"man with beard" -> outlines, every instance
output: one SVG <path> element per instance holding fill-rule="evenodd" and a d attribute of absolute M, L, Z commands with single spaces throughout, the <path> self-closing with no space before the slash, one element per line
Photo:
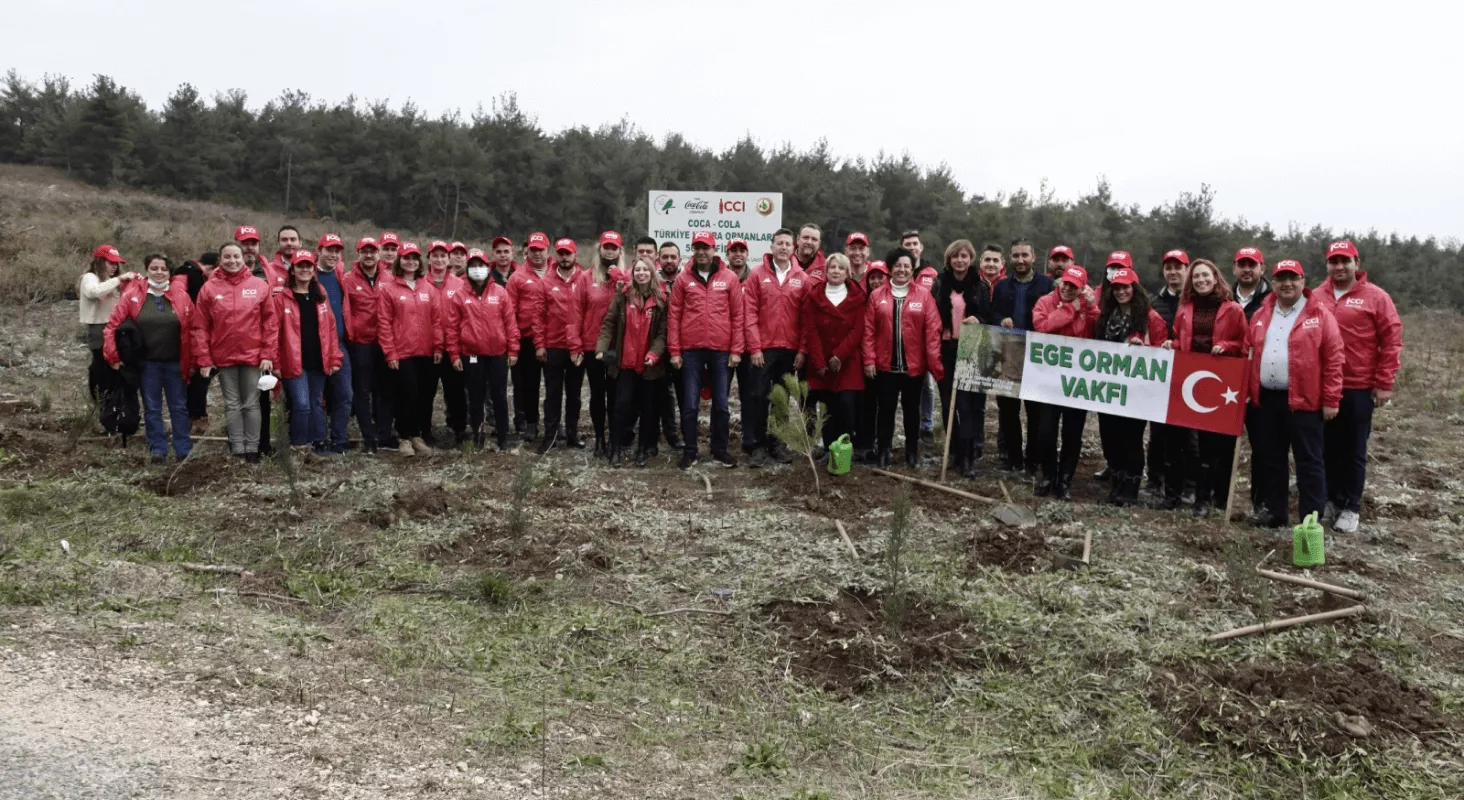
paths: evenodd
<path fill-rule="evenodd" d="M 328 233 L 320 237 L 318 243 L 317 282 L 326 294 L 336 321 L 338 343 L 342 356 L 339 370 L 327 375 L 325 390 L 326 403 L 329 414 L 329 439 L 324 455 L 344 455 L 348 442 L 348 428 L 353 402 L 353 366 L 351 362 L 346 334 L 346 297 L 344 288 L 343 241 L 337 234 Z"/>
<path fill-rule="evenodd" d="M 300 249 L 301 237 L 297 229 L 291 225 L 283 225 L 277 233 L 278 248 L 275 255 L 270 263 L 271 267 L 283 275 L 288 276 L 292 265 L 293 256 L 296 250 Z"/>
<path fill-rule="evenodd" d="M 1257 247 L 1242 247 L 1236 253 L 1234 259 L 1234 272 L 1235 284 L 1233 288 L 1236 302 L 1242 306 L 1249 321 L 1272 292 L 1271 282 L 1263 275 L 1265 267 L 1264 256 Z"/>
<path fill-rule="evenodd" d="M 582 311 L 580 299 L 580 270 L 577 263 L 577 245 L 573 239 L 562 238 L 555 243 L 556 268 L 546 272 L 541 281 L 543 287 L 541 309 L 533 325 L 535 357 L 544 364 L 544 435 L 537 452 L 541 455 L 547 453 L 561 433 L 561 419 L 564 423 L 563 442 L 572 449 L 584 449 L 578 431 L 583 381 L 583 346 L 581 340 Z"/>
<path fill-rule="evenodd" d="M 353 408 L 362 437 L 361 453 L 374 456 L 380 447 L 395 449 L 399 444 L 394 432 L 393 390 L 385 358 L 378 339 L 378 288 L 383 278 L 390 280 L 389 272 L 383 275 L 377 239 L 363 236 L 356 245 L 358 258 L 342 279 L 343 292 L 350 297 L 345 303 L 346 352 L 353 369 Z"/>
<path fill-rule="evenodd" d="M 1072 249 L 1065 245 L 1059 245 L 1051 248 L 1047 261 L 1046 275 L 1055 282 L 1063 275 L 1068 268 L 1074 265 L 1075 258 Z M 1013 253 L 1013 260 L 1016 261 L 1016 253 Z"/>
<path fill-rule="evenodd" d="M 1003 328 L 1030 331 L 1034 328 L 1033 309 L 1040 298 L 1052 292 L 1054 287 L 1052 279 L 1046 275 L 1036 274 L 1033 268 L 1035 258 L 1031 243 L 1024 239 L 1017 239 L 1010 244 L 1010 274 L 996 285 L 992 296 L 993 316 Z M 1029 478 L 1035 478 L 1039 464 L 1037 430 L 1042 412 L 1042 403 L 1001 396 L 997 400 L 999 413 L 998 442 L 1002 468 L 1009 471 L 1026 471 Z M 1025 449 L 1021 415 L 1024 404 L 1027 416 Z"/>
<path fill-rule="evenodd" d="M 752 364 L 751 379 L 753 391 L 750 403 L 742 407 L 744 449 L 748 450 L 750 437 L 749 467 L 765 466 L 769 457 L 780 463 L 788 463 L 792 460 L 782 445 L 769 440 L 767 430 L 768 403 L 772 387 L 782 385 L 784 377 L 802 367 L 802 358 L 799 352 L 799 312 L 809 277 L 790 257 L 792 246 L 791 231 L 781 230 L 774 234 L 772 250 L 743 283 L 746 359 Z"/>
<path fill-rule="evenodd" d="M 513 369 L 514 407 L 514 423 L 518 436 L 526 443 L 538 438 L 540 386 L 543 372 L 543 364 L 540 358 L 530 356 L 535 350 L 532 332 L 543 310 L 544 296 L 544 278 L 548 271 L 548 236 L 541 232 L 531 234 L 526 244 L 524 268 L 516 270 L 506 284 L 506 289 L 515 311 L 520 332 L 520 356 Z"/>
<path fill-rule="evenodd" d="M 683 452 L 678 467 L 687 470 L 697 462 L 697 417 L 704 367 L 709 371 L 712 396 L 710 443 L 712 460 L 727 467 L 735 467 L 736 462 L 729 453 L 730 414 L 728 408 L 729 371 L 737 366 L 745 346 L 744 334 L 743 293 L 736 276 L 714 255 L 715 239 L 710 231 L 700 231 L 693 236 L 693 262 L 674 281 L 668 308 L 667 350 L 673 366 L 681 369 L 683 379 L 681 417 Z"/>
<path fill-rule="evenodd" d="M 503 236 L 498 236 L 493 239 L 490 245 L 492 259 L 490 276 L 492 280 L 506 287 L 510 278 L 520 266 L 512 260 L 514 249 L 512 240 Z"/>
<path fill-rule="evenodd" d="M 271 288 L 272 293 L 276 295 L 284 292 L 289 269 L 289 261 L 284 268 L 278 269 L 260 255 L 260 246 L 261 240 L 257 229 L 252 226 L 240 226 L 236 229 L 234 238 L 239 245 L 243 254 L 245 266 L 253 276 L 264 280 Z M 271 424 L 272 418 L 269 392 L 260 392 L 260 408 L 261 420 L 259 452 L 262 457 L 273 456 L 273 444 L 271 434 Z M 298 232 L 294 238 L 298 244 Z"/>
<path fill-rule="evenodd" d="M 639 238 L 635 241 L 633 246 L 634 260 L 645 260 L 653 265 L 657 263 L 657 241 L 653 238 L 648 236 L 644 236 Z"/>
<path fill-rule="evenodd" d="M 913 254 L 915 261 L 912 282 L 933 293 L 935 284 L 939 276 L 939 271 L 928 261 L 923 258 L 923 245 L 919 230 L 910 229 L 901 234 L 901 246 Z M 920 423 L 922 442 L 927 448 L 933 446 L 935 385 L 933 377 L 927 374 L 920 398 Z"/>
<path fill-rule="evenodd" d="M 682 449 L 682 441 L 679 431 L 679 420 L 682 401 L 682 374 L 678 364 L 669 364 L 666 372 L 665 385 L 659 395 L 662 399 L 662 420 L 663 434 L 669 447 L 674 450 Z M 680 272 L 680 247 L 674 242 L 668 241 L 661 244 L 659 249 L 657 278 L 660 282 L 663 290 L 668 298 L 672 290 L 674 282 Z"/>
<path fill-rule="evenodd" d="M 846 238 L 846 243 L 844 252 L 850 263 L 850 272 L 847 280 L 853 281 L 862 285 L 867 267 L 870 243 L 868 237 L 861 232 L 852 232 Z"/>
<path fill-rule="evenodd" d="M 804 224 L 799 230 L 795 254 L 799 265 L 809 277 L 822 278 L 824 274 L 824 267 L 825 257 L 819 248 L 821 244 L 821 229 L 817 224 L 810 222 Z"/>

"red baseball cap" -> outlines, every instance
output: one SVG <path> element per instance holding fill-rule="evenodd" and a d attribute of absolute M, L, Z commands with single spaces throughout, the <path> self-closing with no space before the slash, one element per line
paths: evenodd
<path fill-rule="evenodd" d="M 1300 261 L 1292 259 L 1286 259 L 1278 262 L 1273 269 L 1273 277 L 1283 272 L 1291 272 L 1304 277 L 1304 270 Z"/>
<path fill-rule="evenodd" d="M 234 241 L 239 242 L 251 241 L 260 242 L 261 238 L 256 228 L 252 226 L 242 225 L 237 227 L 234 233 Z"/>
<path fill-rule="evenodd" d="M 465 253 L 469 252 L 469 248 L 463 242 L 455 241 L 449 245 L 449 253 L 460 251 Z"/>
<path fill-rule="evenodd" d="M 92 253 L 92 258 L 104 258 L 109 262 L 115 264 L 122 264 L 126 263 L 117 248 L 108 244 L 99 245 Z"/>
<path fill-rule="evenodd" d="M 1070 266 L 1064 272 L 1059 280 L 1070 283 L 1080 288 L 1085 287 L 1089 284 L 1086 271 L 1083 267 L 1077 266 Z"/>
<path fill-rule="evenodd" d="M 372 237 L 363 237 L 357 240 L 356 249 L 358 251 L 368 248 L 379 249 L 378 241 Z"/>
<path fill-rule="evenodd" d="M 1126 251 L 1113 251 L 1107 259 L 1106 266 L 1112 266 L 1117 265 L 1121 267 L 1133 267 L 1131 254 Z"/>
<path fill-rule="evenodd" d="M 292 265 L 304 263 L 316 264 L 316 257 L 311 251 L 300 249 L 295 251 L 291 261 Z"/>
<path fill-rule="evenodd" d="M 468 250 L 467 256 L 467 260 L 470 264 L 475 259 L 483 261 L 486 263 L 488 260 L 487 254 L 481 249 L 477 248 L 472 248 Z"/>
<path fill-rule="evenodd" d="M 1237 250 L 1233 260 L 1238 262 L 1244 259 L 1248 259 L 1260 264 L 1264 264 L 1264 258 L 1261 251 L 1257 248 L 1253 247 L 1244 247 Z"/>
<path fill-rule="evenodd" d="M 400 244 L 399 257 L 404 257 L 408 255 L 416 255 L 420 257 L 421 253 L 420 249 L 417 244 L 410 242 L 405 242 Z"/>
<path fill-rule="evenodd" d="M 430 244 L 428 250 L 428 254 L 440 250 L 444 252 L 450 252 L 449 246 L 445 241 L 439 240 L 433 240 Z"/>
<path fill-rule="evenodd" d="M 715 249 L 716 244 L 714 235 L 709 231 L 699 231 L 693 235 L 692 242 L 693 248 L 697 245 L 704 245 Z"/>
<path fill-rule="evenodd" d="M 887 277 L 890 273 L 887 264 L 881 260 L 875 260 L 869 262 L 866 268 L 866 276 L 875 272 L 884 273 Z"/>
<path fill-rule="evenodd" d="M 500 243 L 512 246 L 513 244 L 512 240 L 505 236 L 495 236 L 490 243 L 490 248 L 496 248 Z"/>
<path fill-rule="evenodd" d="M 729 253 L 734 248 L 739 247 L 745 250 L 749 249 L 748 243 L 743 238 L 733 238 L 728 243 L 726 248 Z"/>
<path fill-rule="evenodd" d="M 1174 249 L 1164 254 L 1161 263 L 1173 260 L 1177 261 L 1187 266 L 1190 262 L 1190 258 L 1184 250 L 1180 249 Z"/>
<path fill-rule="evenodd" d="M 541 232 L 536 232 L 530 235 L 526 244 L 526 249 L 547 249 L 549 244 L 549 239 L 547 235 Z"/>
<path fill-rule="evenodd" d="M 390 245 L 399 246 L 401 245 L 401 241 L 395 232 L 384 232 L 380 238 L 380 246 L 384 248 Z"/>
<path fill-rule="evenodd" d="M 566 237 L 559 239 L 555 242 L 555 252 L 567 251 L 572 254 L 577 253 L 577 243 L 571 238 Z"/>
<path fill-rule="evenodd" d="M 1338 240 L 1333 242 L 1328 246 L 1326 255 L 1327 261 L 1336 256 L 1344 256 L 1356 259 L 1361 256 L 1353 242 L 1349 240 Z"/>
<path fill-rule="evenodd" d="M 1137 276 L 1133 270 L 1125 267 L 1117 269 L 1114 273 L 1113 277 L 1108 280 L 1111 285 L 1123 285 L 1134 284 L 1138 282 Z"/>
<path fill-rule="evenodd" d="M 322 250 L 328 247 L 339 247 L 344 248 L 344 243 L 339 235 L 332 233 L 328 233 L 321 236 L 318 242 L 317 249 Z"/>
<path fill-rule="evenodd" d="M 861 232 L 851 232 L 846 238 L 846 247 L 856 242 L 862 242 L 865 246 L 869 246 L 870 242 L 867 236 Z"/>
<path fill-rule="evenodd" d="M 1049 260 L 1056 257 L 1061 256 L 1065 257 L 1071 260 L 1075 260 L 1074 254 L 1071 248 L 1065 245 L 1060 245 L 1051 248 L 1048 256 Z"/>
<path fill-rule="evenodd" d="M 599 244 L 602 245 L 612 244 L 617 247 L 622 247 L 623 243 L 622 236 L 617 232 L 612 230 L 603 232 L 599 238 Z"/>

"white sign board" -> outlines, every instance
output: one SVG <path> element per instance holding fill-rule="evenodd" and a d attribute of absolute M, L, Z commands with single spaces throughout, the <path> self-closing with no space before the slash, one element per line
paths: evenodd
<path fill-rule="evenodd" d="M 660 243 L 675 242 L 681 247 L 683 256 L 689 255 L 693 234 L 702 231 L 711 231 L 717 242 L 717 252 L 725 257 L 726 243 L 735 238 L 745 239 L 748 245 L 750 262 L 754 263 L 771 250 L 772 236 L 782 225 L 783 202 L 781 193 L 739 192 L 707 192 L 651 190 L 648 199 L 648 234 Z"/>

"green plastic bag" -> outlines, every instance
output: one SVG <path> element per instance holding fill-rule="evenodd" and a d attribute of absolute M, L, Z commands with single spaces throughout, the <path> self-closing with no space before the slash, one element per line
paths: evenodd
<path fill-rule="evenodd" d="M 1317 512 L 1312 512 L 1293 530 L 1293 564 L 1298 567 L 1309 567 L 1324 564 L 1324 528 L 1319 524 Z"/>
<path fill-rule="evenodd" d="M 843 475 L 848 473 L 851 469 L 853 448 L 848 434 L 843 434 L 828 446 L 829 455 L 827 469 L 831 475 Z"/>

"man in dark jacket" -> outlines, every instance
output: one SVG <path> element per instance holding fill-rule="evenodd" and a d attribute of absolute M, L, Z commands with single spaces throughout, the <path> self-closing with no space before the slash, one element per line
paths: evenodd
<path fill-rule="evenodd" d="M 1024 239 L 1017 239 L 1011 244 L 1009 265 L 1011 269 L 1009 276 L 997 283 L 992 296 L 992 316 L 1002 327 L 1026 331 L 1033 330 L 1033 309 L 1040 298 L 1053 290 L 1054 286 L 1050 277 L 1034 273 L 1034 253 L 1031 243 Z M 1034 401 L 1026 401 L 1027 422 L 1026 445 L 1024 450 L 1021 416 L 1021 399 L 998 396 L 998 441 L 1002 468 L 1011 471 L 1025 471 L 1034 478 L 1038 466 L 1036 433 L 1042 405 Z"/>
<path fill-rule="evenodd" d="M 1236 302 L 1242 307 L 1249 322 L 1272 292 L 1272 285 L 1263 275 L 1265 268 L 1264 258 L 1260 250 L 1254 247 L 1243 247 L 1238 250 L 1234 259 L 1234 273 L 1235 283 L 1233 287 Z"/>

